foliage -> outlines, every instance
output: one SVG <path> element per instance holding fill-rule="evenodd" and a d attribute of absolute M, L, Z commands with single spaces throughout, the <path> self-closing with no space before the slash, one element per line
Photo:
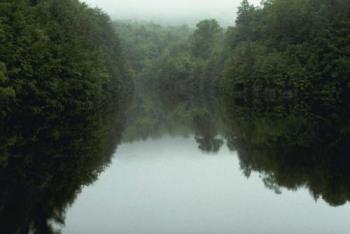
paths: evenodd
<path fill-rule="evenodd" d="M 94 112 L 99 109 L 104 110 L 108 109 L 108 104 L 112 102 L 117 104 L 126 94 L 131 92 L 131 83 L 122 56 L 118 38 L 108 16 L 99 10 L 90 8 L 76 0 L 50 0 L 40 1 L 18 0 L 5 0 L 0 3 L 0 90 L 1 118 L 2 128 L 11 123 L 32 124 L 41 124 L 49 120 L 45 114 L 49 112 L 56 116 L 79 112 L 82 116 Z"/>
<path fill-rule="evenodd" d="M 239 9 L 235 27 L 229 29 L 226 38 L 226 46 L 230 52 L 227 56 L 228 60 L 225 70 L 225 77 L 222 84 L 227 95 L 237 95 L 255 98 L 266 98 L 266 93 L 275 92 L 274 98 L 281 100 L 285 98 L 317 98 L 323 100 L 339 100 L 348 94 L 348 82 L 350 67 L 350 34 L 349 30 L 350 20 L 350 1 L 308 0 L 265 0 L 260 7 L 254 7 L 245 0 Z"/>
<path fill-rule="evenodd" d="M 117 29 L 120 33 L 122 42 L 122 46 L 129 64 L 133 71 L 135 83 L 140 93 L 146 89 L 152 88 L 159 92 L 167 93 L 170 95 L 183 95 L 203 93 L 207 92 L 212 93 L 218 82 L 223 66 L 223 61 L 222 54 L 224 34 L 223 30 L 219 25 L 216 20 L 211 19 L 199 22 L 194 30 L 186 26 L 163 26 L 150 23 L 127 22 L 119 21 L 115 23 Z"/>

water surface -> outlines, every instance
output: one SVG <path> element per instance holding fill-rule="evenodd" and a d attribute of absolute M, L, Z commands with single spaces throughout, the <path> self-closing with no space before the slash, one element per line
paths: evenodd
<path fill-rule="evenodd" d="M 183 98 L 149 96 L 137 99 L 127 113 L 117 110 L 109 116 L 96 114 L 91 116 L 73 113 L 67 116 L 52 116 L 48 113 L 46 122 L 19 123 L 7 131 L 0 134 L 0 233 L 53 233 L 60 231 L 65 234 L 87 233 L 158 234 L 178 233 L 201 234 L 233 233 L 292 234 L 296 233 L 317 234 L 350 233 L 349 219 L 350 215 L 350 111 L 343 106 L 309 103 L 263 103 L 227 104 L 199 97 Z"/>
<path fill-rule="evenodd" d="M 62 233 L 160 233 L 277 233 L 349 233 L 350 229 L 348 222 L 350 215 L 350 207 L 346 205 L 336 208 L 332 207 L 321 199 L 314 200 L 306 188 L 301 188 L 296 191 L 281 189 L 280 194 L 266 188 L 259 173 L 253 173 L 248 179 L 242 172 L 236 152 L 232 152 L 226 147 L 222 147 L 218 153 L 214 154 L 201 151 L 193 136 L 187 137 L 178 137 L 164 136 L 160 138 L 122 144 L 114 155 L 110 167 L 104 172 L 94 184 L 84 189 L 67 213 L 65 227 Z"/>

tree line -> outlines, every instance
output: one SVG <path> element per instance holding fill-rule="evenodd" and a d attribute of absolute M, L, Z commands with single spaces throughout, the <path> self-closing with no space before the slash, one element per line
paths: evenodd
<path fill-rule="evenodd" d="M 230 52 L 225 69 L 224 88 L 229 95 L 236 93 L 251 97 L 274 99 L 300 98 L 309 100 L 315 98 L 325 101 L 333 101 L 340 100 L 348 95 L 350 68 L 350 2 L 339 0 L 264 0 L 259 7 L 255 7 L 244 0 L 239 8 L 235 26 L 228 29 L 226 40 Z"/>
<path fill-rule="evenodd" d="M 222 28 L 215 19 L 207 19 L 198 23 L 195 28 L 187 26 L 162 26 L 151 23 L 116 21 L 112 22 L 108 16 L 100 10 L 91 8 L 77 0 L 14 0 L 5 0 L 0 3 L 0 118 L 4 129 L 14 121 L 25 123 L 46 121 L 45 114 L 49 112 L 58 115 L 65 113 L 94 113 L 97 109 L 106 110 L 111 103 L 122 103 L 125 97 L 133 92 L 132 76 L 135 86 L 140 92 L 150 88 L 163 94 L 164 98 L 185 100 L 194 95 L 207 97 L 224 93 L 230 102 L 239 99 L 245 103 L 252 100 L 283 101 L 293 99 L 319 99 L 325 101 L 340 101 L 349 96 L 350 50 L 349 16 L 350 8 L 348 1 L 336 0 L 265 0 L 258 6 L 254 6 L 246 0 L 242 0 L 234 27 Z"/>
<path fill-rule="evenodd" d="M 77 0 L 5 0 L 0 3 L 0 117 L 2 123 L 23 122 L 39 122 L 47 120 L 46 113 L 59 115 L 80 113 L 81 116 L 96 112 L 96 110 L 106 110 L 111 102 L 119 103 L 123 99 L 124 93 L 132 92 L 132 85 L 129 77 L 129 73 L 122 56 L 119 39 L 108 16 L 100 10 L 91 8 Z"/>
<path fill-rule="evenodd" d="M 253 100 L 282 101 L 295 99 L 311 100 L 315 99 L 331 102 L 342 100 L 349 95 L 350 55 L 349 47 L 350 43 L 350 5 L 349 1 L 335 0 L 265 0 L 258 6 L 251 5 L 247 0 L 243 0 L 238 10 L 235 26 L 222 28 L 215 19 L 204 20 L 198 23 L 195 28 L 187 27 L 167 27 L 154 24 L 125 22 L 117 22 L 121 37 L 127 50 L 130 54 L 128 59 L 134 68 L 138 71 L 142 68 L 142 79 L 146 81 L 146 86 L 155 86 L 159 90 L 184 95 L 191 93 L 209 95 L 214 90 L 218 93 L 224 94 L 232 100 L 238 97 L 246 101 Z M 141 76 L 136 75 L 136 80 Z"/>
<path fill-rule="evenodd" d="M 184 99 L 188 98 L 191 95 L 202 93 L 210 93 L 217 88 L 218 80 L 218 75 L 223 68 L 223 61 L 221 55 L 223 49 L 224 35 L 224 30 L 215 19 L 209 19 L 199 22 L 195 28 L 186 25 L 178 26 L 163 26 L 147 22 L 131 22 L 119 21 L 115 22 L 116 27 L 120 34 L 124 51 L 133 71 L 135 86 L 141 88 L 151 88 L 162 93 L 166 96 L 173 96 Z"/>
<path fill-rule="evenodd" d="M 63 136 L 60 132 L 46 126 L 71 125 L 101 119 L 110 114 L 123 111 L 133 89 L 129 70 L 126 65 L 121 50 L 120 41 L 109 17 L 100 10 L 91 8 L 77 0 L 2 0 L 0 5 L 0 144 L 1 159 L 5 161 L 15 148 L 19 145 L 30 142 L 34 144 L 44 135 L 51 134 L 58 143 Z"/>

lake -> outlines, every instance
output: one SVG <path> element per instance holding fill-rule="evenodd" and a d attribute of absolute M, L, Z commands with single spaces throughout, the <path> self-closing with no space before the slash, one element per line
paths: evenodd
<path fill-rule="evenodd" d="M 70 113 L 69 118 L 48 115 L 47 121 L 16 126 L 3 133 L 0 162 L 0 220 L 1 233 L 53 233 L 60 231 L 65 234 L 88 233 L 120 233 L 127 234 L 150 233 L 154 234 L 177 233 L 202 233 L 206 234 L 227 233 L 260 233 L 277 234 L 281 233 L 334 234 L 349 233 L 350 202 L 350 127 L 348 110 L 337 106 L 308 103 L 277 104 L 252 106 L 235 104 L 229 105 L 216 100 L 190 99 L 180 101 L 156 97 L 143 97 L 134 101 L 127 112 L 121 111 L 114 112 L 109 116 L 94 115 L 88 118 L 77 113 Z"/>
<path fill-rule="evenodd" d="M 284 189 L 278 194 L 266 188 L 259 173 L 253 173 L 248 179 L 242 172 L 236 152 L 232 152 L 226 147 L 222 147 L 220 151 L 214 154 L 205 153 L 199 150 L 193 136 L 187 137 L 178 137 L 164 136 L 158 139 L 150 139 L 138 142 L 121 144 L 114 156 L 110 167 L 105 170 L 94 184 L 84 189 L 67 213 L 66 226 L 62 233 L 191 233 L 327 233 L 350 233 L 350 227 L 348 221 L 350 210 L 349 204 L 336 208 L 332 207 L 321 199 L 314 200 L 306 188 L 301 188 L 295 191 Z"/>

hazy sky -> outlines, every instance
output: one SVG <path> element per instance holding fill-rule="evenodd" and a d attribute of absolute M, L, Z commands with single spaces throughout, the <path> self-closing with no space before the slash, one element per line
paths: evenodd
<path fill-rule="evenodd" d="M 215 18 L 224 24 L 233 24 L 235 17 L 236 10 L 242 0 L 82 0 L 85 2 L 94 7 L 96 6 L 102 9 L 115 19 L 127 19 L 148 20 L 152 20 L 157 22 L 174 23 L 192 23 L 200 19 L 207 18 Z M 250 0 L 250 2 L 256 4 L 262 0 Z"/>

